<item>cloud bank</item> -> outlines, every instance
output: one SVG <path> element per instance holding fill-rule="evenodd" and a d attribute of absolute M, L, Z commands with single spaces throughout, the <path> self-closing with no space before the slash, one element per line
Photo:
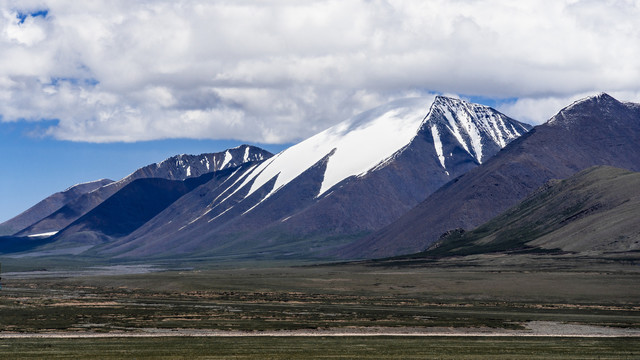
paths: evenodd
<path fill-rule="evenodd" d="M 168 138 L 235 139 L 252 142 L 283 143 L 305 138 L 356 113 L 397 98 L 437 92 L 497 99 L 499 109 L 520 120 L 539 124 L 576 98 L 604 90 L 622 100 L 640 101 L 640 1 L 587 0 L 545 1 L 438 0 L 424 1 L 298 1 L 278 0 L 198 1 L 180 0 L 0 1 L 0 121 L 58 121 L 44 129 L 46 135 L 65 140 L 97 142 L 136 141 Z"/>

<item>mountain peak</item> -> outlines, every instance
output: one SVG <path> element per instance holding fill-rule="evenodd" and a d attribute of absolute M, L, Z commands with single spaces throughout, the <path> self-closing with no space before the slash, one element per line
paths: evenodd
<path fill-rule="evenodd" d="M 432 107 L 457 107 L 480 108 L 489 108 L 483 105 L 472 103 L 462 99 L 440 95 L 435 97 Z"/>
<path fill-rule="evenodd" d="M 431 131 L 441 164 L 446 170 L 446 155 L 441 146 L 443 134 L 450 134 L 456 139 L 458 144 L 480 164 L 489 157 L 493 155 L 494 151 L 488 151 L 487 146 L 498 149 L 502 148 L 512 140 L 527 132 L 531 127 L 508 117 L 487 106 L 471 103 L 465 100 L 441 96 L 437 96 L 434 101 L 422 128 Z"/>
<path fill-rule="evenodd" d="M 434 104 L 437 103 L 444 103 L 452 101 L 462 101 L 461 99 L 457 98 L 450 97 L 443 95 L 437 95 L 434 100 Z"/>
<path fill-rule="evenodd" d="M 605 115 L 621 109 L 625 105 L 606 93 L 602 92 L 592 96 L 586 97 L 576 101 L 562 109 L 546 123 L 558 126 L 571 127 L 586 121 L 596 121 L 601 118 L 605 118 Z"/>
<path fill-rule="evenodd" d="M 568 106 L 563 109 L 564 110 L 572 109 L 577 106 L 589 104 L 596 104 L 601 105 L 605 104 L 618 103 L 618 101 L 614 98 L 608 94 L 604 92 L 600 92 L 600 93 L 580 99 L 574 102 Z"/>

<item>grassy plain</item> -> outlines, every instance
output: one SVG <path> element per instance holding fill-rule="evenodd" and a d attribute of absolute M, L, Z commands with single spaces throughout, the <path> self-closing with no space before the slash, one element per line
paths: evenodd
<path fill-rule="evenodd" d="M 493 257 L 473 258 L 453 262 L 393 263 L 373 263 L 317 266 L 224 268 L 189 271 L 171 271 L 132 275 L 23 278 L 17 276 L 5 278 L 0 300 L 0 331 L 36 332 L 57 330 L 72 331 L 133 331 L 138 328 L 172 328 L 256 331 L 378 326 L 391 327 L 462 327 L 521 328 L 526 321 L 557 321 L 621 327 L 640 327 L 640 268 L 632 262 L 628 264 L 601 260 L 596 264 L 580 260 L 527 255 L 513 256 L 497 255 Z"/>
<path fill-rule="evenodd" d="M 640 342 L 627 338 L 601 339 L 573 338 L 467 338 L 445 337 L 440 338 L 408 337 L 273 337 L 186 338 L 170 337 L 166 338 L 117 338 L 95 339 L 22 339 L 0 340 L 0 357 L 7 354 L 13 359 L 77 359 L 81 358 L 92 359 L 258 359 L 430 359 L 632 359 L 640 355 Z"/>
<path fill-rule="evenodd" d="M 640 269 L 636 259 L 579 258 L 534 254 L 496 254 L 444 260 L 417 259 L 314 266 L 211 266 L 198 270 L 172 271 L 116 276 L 86 276 L 81 271 L 74 276 L 31 277 L 17 274 L 2 278 L 4 287 L 0 294 L 0 333 L 90 333 L 133 334 L 155 329 L 229 330 L 256 333 L 283 330 L 381 328 L 396 329 L 459 328 L 507 330 L 524 329 L 527 323 L 535 321 L 640 329 Z M 416 358 L 433 356 L 441 358 L 631 358 L 640 356 L 640 338 L 595 339 L 581 338 L 459 338 L 377 337 L 259 337 L 213 338 L 183 337 L 84 339 L 0 339 L 0 357 L 92 357 L 99 353 L 101 358 L 286 358 Z"/>

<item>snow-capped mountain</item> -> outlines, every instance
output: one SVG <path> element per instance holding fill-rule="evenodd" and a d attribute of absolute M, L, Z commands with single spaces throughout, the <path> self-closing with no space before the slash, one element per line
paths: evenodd
<path fill-rule="evenodd" d="M 351 176 L 361 176 L 373 169 L 385 166 L 395 154 L 412 142 L 421 129 L 428 128 L 433 138 L 433 147 L 443 168 L 446 172 L 446 157 L 452 158 L 456 147 L 461 147 L 479 163 L 496 153 L 502 147 L 528 130 L 529 126 L 512 120 L 488 107 L 470 103 L 460 100 L 437 96 L 425 118 L 426 105 L 424 99 L 408 99 L 397 101 L 364 113 L 330 128 L 276 155 L 271 159 L 256 166 L 244 179 L 238 190 L 250 184 L 250 188 L 245 197 L 249 197 L 268 182 L 275 179 L 275 183 L 261 201 L 263 201 L 311 167 L 326 159 L 322 183 L 316 197 L 320 197 L 335 185 Z M 456 140 L 440 138 L 440 132 L 445 136 L 453 136 Z"/>
<path fill-rule="evenodd" d="M 268 158 L 273 154 L 260 148 L 248 145 L 244 145 L 222 152 L 197 155 L 177 155 L 155 164 L 148 165 L 135 171 L 121 180 L 103 184 L 67 201 L 62 203 L 50 213 L 22 228 L 16 235 L 21 236 L 43 233 L 55 232 L 64 228 L 97 206 L 135 180 L 149 178 L 156 178 L 181 181 L 190 178 L 195 178 L 210 172 L 236 167 L 244 163 L 261 161 Z"/>
<path fill-rule="evenodd" d="M 445 183 L 480 164 L 506 144 L 530 128 L 488 107 L 439 96 L 434 99 L 407 99 L 396 101 L 361 114 L 328 129 L 262 162 L 230 169 L 226 177 L 218 176 L 181 197 L 152 219 L 128 235 L 115 240 L 94 251 L 113 256 L 131 257 L 176 254 L 267 256 L 305 256 L 322 252 L 380 228 L 394 220 Z"/>
<path fill-rule="evenodd" d="M 591 166 L 607 165 L 640 172 L 640 104 L 622 103 L 607 94 L 600 94 L 577 101 L 563 109 L 546 123 L 538 126 L 509 145 L 488 161 L 441 188 L 399 219 L 371 236 L 360 239 L 340 251 L 346 257 L 380 257 L 411 253 L 423 250 L 447 231 L 459 228 L 470 230 L 511 207 L 551 179 L 563 179 Z"/>

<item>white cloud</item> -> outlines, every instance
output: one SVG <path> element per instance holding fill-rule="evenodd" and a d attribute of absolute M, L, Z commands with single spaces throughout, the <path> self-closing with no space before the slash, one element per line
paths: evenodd
<path fill-rule="evenodd" d="M 5 25 L 3 31 L 7 40 L 15 42 L 22 45 L 31 46 L 35 45 L 46 39 L 46 25 L 45 21 L 41 20 L 37 17 L 28 17 L 22 21 L 19 20 L 14 13 L 5 10 L 1 13 L 5 21 Z"/>
<path fill-rule="evenodd" d="M 496 0 L 364 1 L 315 0 L 306 2 L 281 0 L 200 1 L 180 0 L 135 1 L 116 0 L 76 1 L 49 0 L 29 1 L 0 0 L 0 111 L 3 121 L 59 119 L 58 125 L 47 130 L 47 134 L 61 139 L 98 142 L 147 140 L 172 137 L 227 138 L 264 142 L 289 142 L 308 136 L 353 114 L 398 97 L 434 92 L 516 99 L 498 107 L 519 120 L 540 123 L 577 97 L 601 91 L 622 95 L 622 100 L 636 100 L 640 90 L 640 1 L 500 1 Z M 46 16 L 24 16 L 45 8 Z"/>

